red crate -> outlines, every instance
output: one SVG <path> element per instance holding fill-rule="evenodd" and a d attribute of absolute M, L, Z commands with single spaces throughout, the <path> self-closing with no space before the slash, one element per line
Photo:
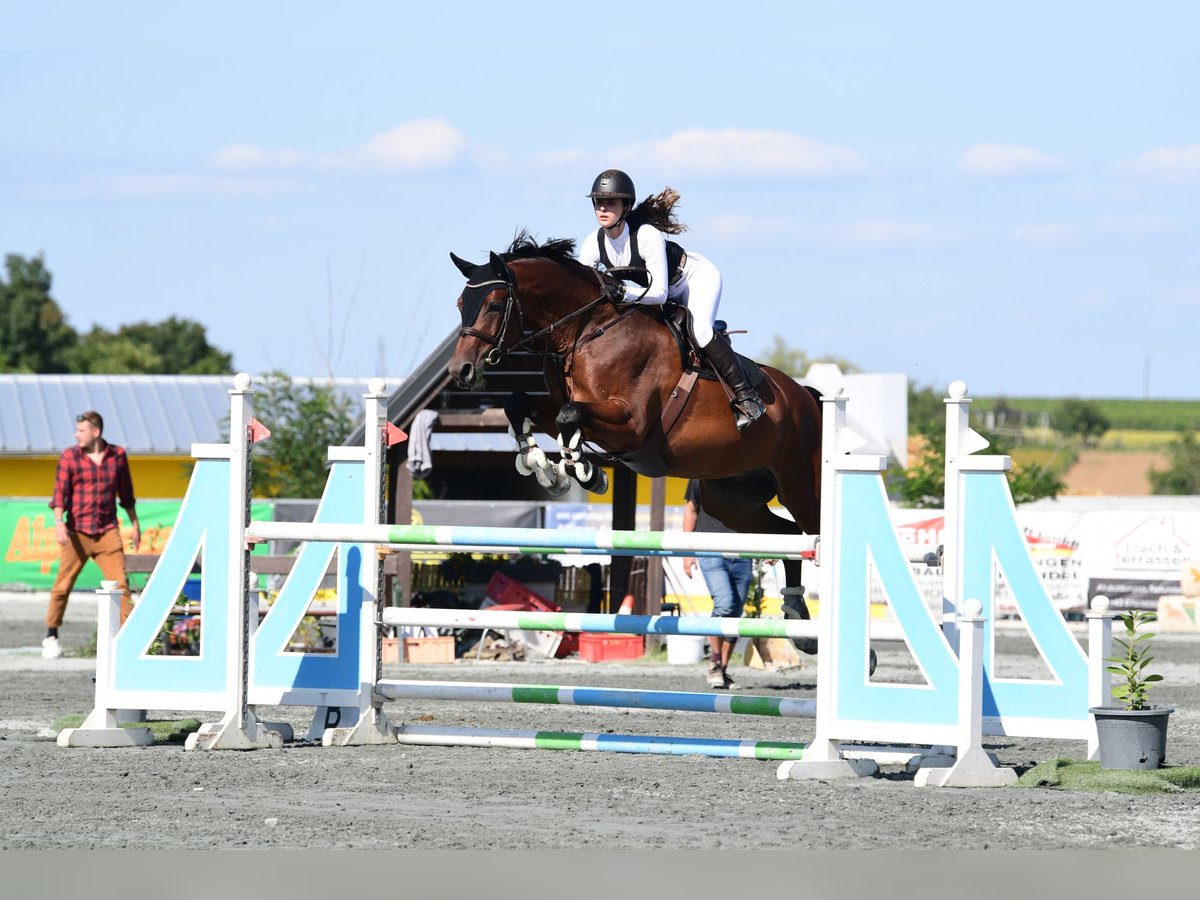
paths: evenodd
<path fill-rule="evenodd" d="M 579 635 L 579 655 L 584 661 L 599 662 L 616 660 L 639 659 L 644 655 L 644 637 L 639 635 L 593 633 L 584 633 Z"/>

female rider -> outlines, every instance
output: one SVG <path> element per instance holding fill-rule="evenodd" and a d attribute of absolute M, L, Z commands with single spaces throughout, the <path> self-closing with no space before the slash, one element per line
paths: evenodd
<path fill-rule="evenodd" d="M 636 197 L 633 182 L 625 172 L 611 169 L 601 173 L 594 181 L 590 195 L 600 229 L 582 240 L 578 259 L 593 268 L 633 268 L 622 277 L 639 285 L 636 294 L 638 302 L 661 305 L 669 299 L 690 309 L 693 333 L 702 352 L 734 394 L 733 406 L 737 431 L 742 432 L 761 416 L 765 409 L 756 391 L 751 386 L 726 335 L 713 329 L 722 289 L 720 272 L 709 260 L 666 239 L 663 233 L 678 234 L 686 228 L 675 219 L 673 209 L 680 196 L 670 187 L 633 208 Z"/>

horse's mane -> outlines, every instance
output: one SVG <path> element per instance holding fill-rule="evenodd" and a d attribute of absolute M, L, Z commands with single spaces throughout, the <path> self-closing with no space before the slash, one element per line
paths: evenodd
<path fill-rule="evenodd" d="M 518 259 L 539 258 L 551 259 L 569 269 L 576 269 L 584 273 L 592 273 L 590 269 L 574 257 L 576 245 L 574 240 L 569 238 L 550 238 L 541 243 L 531 236 L 527 229 L 522 228 L 517 231 L 511 244 L 502 255 L 506 262 Z"/>
<path fill-rule="evenodd" d="M 649 224 L 665 233 L 675 235 L 688 230 L 686 225 L 678 221 L 674 209 L 681 198 L 678 192 L 672 188 L 666 186 L 660 193 L 646 198 L 627 215 L 627 221 L 631 231 L 643 224 Z"/>

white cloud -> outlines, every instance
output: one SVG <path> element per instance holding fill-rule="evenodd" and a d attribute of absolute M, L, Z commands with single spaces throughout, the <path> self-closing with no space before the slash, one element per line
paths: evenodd
<path fill-rule="evenodd" d="M 1024 145 L 984 144 L 974 145 L 964 153 L 959 162 L 960 171 L 980 178 L 1017 178 L 1058 174 L 1067 170 L 1065 161 Z"/>
<path fill-rule="evenodd" d="M 263 197 L 293 194 L 301 190 L 301 186 L 292 180 L 276 178 L 198 175 L 186 173 L 152 173 L 105 177 L 89 177 L 84 179 L 77 190 L 68 191 L 84 196 L 98 196 L 114 198 L 155 199 L 214 196 L 219 197 Z"/>
<path fill-rule="evenodd" d="M 425 171 L 449 168 L 460 162 L 470 149 L 466 138 L 459 130 L 443 119 L 428 118 L 411 120 L 374 135 L 361 145 L 329 153 L 315 154 L 293 149 L 270 149 L 251 144 L 236 144 L 222 148 L 212 158 L 213 165 L 220 169 L 234 171 L 286 170 L 299 168 L 366 171 Z"/>
<path fill-rule="evenodd" d="M 587 151 L 579 148 L 568 148 L 570 149 L 546 151 L 535 155 L 534 162 L 540 166 L 574 166 L 587 161 L 590 155 Z"/>
<path fill-rule="evenodd" d="M 1135 237 L 1140 237 L 1175 230 L 1179 227 L 1177 223 L 1155 214 L 1122 214 L 1102 213 L 1092 219 L 1022 225 L 1013 229 L 1013 237 L 1023 242 L 1047 246 L 1071 243 L 1091 235 L 1113 234 Z"/>
<path fill-rule="evenodd" d="M 1126 168 L 1139 174 L 1161 179 L 1174 184 L 1200 179 L 1200 144 L 1194 144 L 1189 146 L 1155 149 L 1126 164 Z"/>
<path fill-rule="evenodd" d="M 719 241 L 729 243 L 749 242 L 781 236 L 795 236 L 797 231 L 795 223 L 787 219 L 777 218 L 756 217 L 744 215 L 730 214 L 709 217 L 700 224 L 697 229 Z"/>
<path fill-rule="evenodd" d="M 927 222 L 878 219 L 869 219 L 847 224 L 814 227 L 802 225 L 791 219 L 732 215 L 709 217 L 697 228 L 720 242 L 733 243 L 755 241 L 797 241 L 855 246 L 883 247 L 928 245 L 953 241 L 959 237 L 952 231 Z"/>
<path fill-rule="evenodd" d="M 1200 285 L 1195 286 L 1175 288 L 1157 293 L 1155 299 L 1165 306 L 1170 307 L 1176 306 L 1190 311 L 1200 304 Z"/>
<path fill-rule="evenodd" d="M 886 220 L 865 220 L 845 226 L 836 226 L 828 230 L 834 237 L 847 243 L 880 246 L 913 245 L 945 242 L 954 238 L 953 232 L 925 222 Z"/>
<path fill-rule="evenodd" d="M 865 163 L 855 151 L 781 130 L 721 129 L 694 128 L 678 132 L 663 139 L 614 148 L 609 155 L 629 167 L 652 166 L 680 174 L 705 176 L 826 178 L 844 176 L 865 170 Z"/>
<path fill-rule="evenodd" d="M 1013 231 L 1013 236 L 1020 241 L 1040 245 L 1059 245 L 1072 242 L 1078 239 L 1086 227 L 1086 223 L 1080 222 L 1050 222 L 1017 226 Z"/>

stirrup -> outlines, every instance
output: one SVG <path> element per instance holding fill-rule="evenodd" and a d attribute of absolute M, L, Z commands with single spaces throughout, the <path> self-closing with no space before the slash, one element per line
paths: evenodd
<path fill-rule="evenodd" d="M 764 414 L 765 408 L 761 400 L 754 395 L 731 403 L 735 413 L 735 426 L 739 432 L 743 432 Z"/>

